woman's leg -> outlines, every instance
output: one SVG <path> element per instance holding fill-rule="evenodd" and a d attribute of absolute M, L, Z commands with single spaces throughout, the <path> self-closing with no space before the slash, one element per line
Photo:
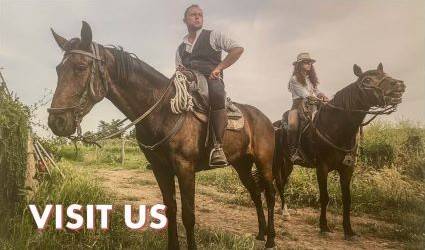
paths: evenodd
<path fill-rule="evenodd" d="M 302 103 L 302 99 L 296 99 L 292 101 L 294 102 L 291 110 L 289 111 L 288 118 L 288 128 L 287 132 L 288 140 L 288 145 L 290 156 L 291 161 L 294 163 L 301 161 L 302 161 L 302 159 L 299 155 L 297 151 L 298 147 L 299 147 L 298 142 L 298 131 L 299 123 L 298 108 L 301 104 Z"/>

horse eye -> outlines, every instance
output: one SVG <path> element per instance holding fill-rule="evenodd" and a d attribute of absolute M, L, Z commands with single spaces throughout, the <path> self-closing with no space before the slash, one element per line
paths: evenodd
<path fill-rule="evenodd" d="M 80 64 L 76 66 L 75 69 L 79 71 L 83 71 L 87 69 L 88 67 L 88 66 L 84 64 Z"/>

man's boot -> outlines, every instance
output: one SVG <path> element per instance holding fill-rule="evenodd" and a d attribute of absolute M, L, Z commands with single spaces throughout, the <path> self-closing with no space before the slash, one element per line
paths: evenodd
<path fill-rule="evenodd" d="M 221 109 L 219 110 L 215 110 L 211 111 L 211 117 L 210 117 L 212 124 L 213 134 L 215 138 L 214 141 L 214 147 L 211 151 L 210 155 L 209 162 L 210 167 L 218 168 L 219 167 L 224 167 L 229 165 L 226 157 L 223 150 L 222 145 L 223 139 L 227 124 L 227 116 L 226 109 Z"/>
<path fill-rule="evenodd" d="M 288 130 L 288 145 L 291 163 L 299 165 L 299 164 L 303 164 L 304 162 L 302 158 L 299 154 L 298 145 L 298 131 L 296 130 Z"/>

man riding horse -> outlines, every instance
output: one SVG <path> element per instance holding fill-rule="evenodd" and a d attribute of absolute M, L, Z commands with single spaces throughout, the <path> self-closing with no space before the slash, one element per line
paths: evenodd
<path fill-rule="evenodd" d="M 293 74 L 288 84 L 288 88 L 292 95 L 293 103 L 288 115 L 288 128 L 287 132 L 289 149 L 292 163 L 299 164 L 303 162 L 303 160 L 299 153 L 299 117 L 302 111 L 303 103 L 306 99 L 312 100 L 313 102 L 321 100 L 327 101 L 328 99 L 323 93 L 319 91 L 317 87 L 319 83 L 316 74 L 313 64 L 316 61 L 310 57 L 309 53 L 301 53 L 297 56 L 297 60 L 293 62 L 294 68 Z M 317 108 L 313 106 L 313 110 Z"/>
<path fill-rule="evenodd" d="M 209 163 L 210 167 L 223 167 L 229 165 L 222 146 L 224 133 L 226 129 L 227 121 L 227 117 L 225 104 L 226 96 L 223 79 L 223 70 L 227 68 L 237 61 L 243 52 L 243 48 L 236 42 L 222 33 L 214 30 L 209 30 L 203 29 L 203 10 L 197 5 L 191 5 L 185 11 L 183 20 L 187 27 L 188 33 L 183 39 L 177 50 L 176 57 L 176 70 L 183 69 L 197 70 L 207 78 L 210 107 L 210 116 L 214 138 L 214 146 L 210 154 Z M 222 50 L 229 54 L 221 61 Z"/>

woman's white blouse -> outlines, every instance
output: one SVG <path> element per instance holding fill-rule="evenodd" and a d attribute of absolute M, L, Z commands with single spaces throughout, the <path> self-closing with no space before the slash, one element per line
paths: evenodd
<path fill-rule="evenodd" d="M 309 96 L 313 96 L 317 97 L 317 96 L 320 92 L 317 88 L 316 89 L 307 76 L 306 79 L 306 84 L 305 86 L 297 81 L 295 75 L 293 75 L 290 80 L 288 84 L 288 88 L 289 90 L 292 94 L 292 99 L 305 98 Z"/>

